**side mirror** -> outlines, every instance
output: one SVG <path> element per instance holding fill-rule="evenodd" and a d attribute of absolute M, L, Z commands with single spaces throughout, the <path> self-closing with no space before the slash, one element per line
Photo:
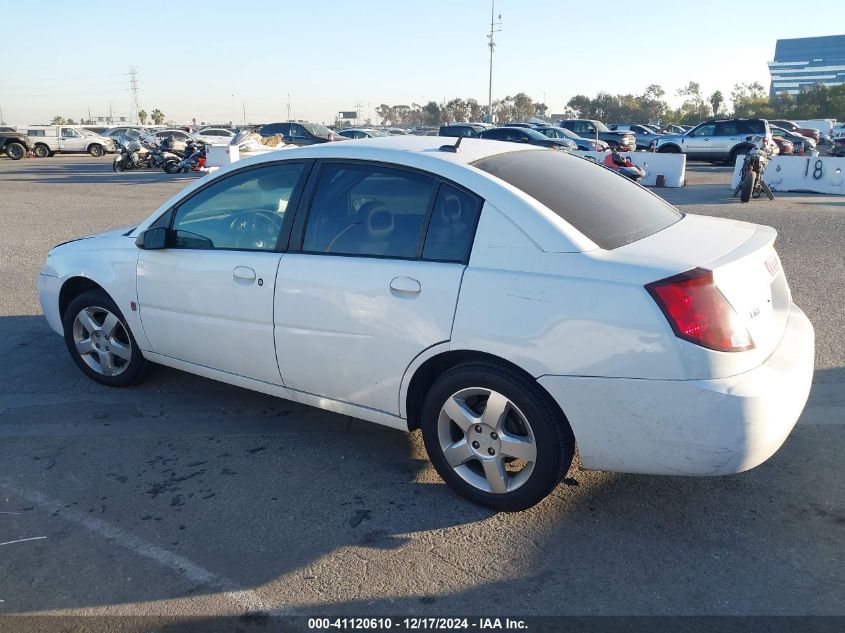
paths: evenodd
<path fill-rule="evenodd" d="M 158 250 L 166 248 L 167 236 L 167 229 L 163 227 L 148 229 L 139 235 L 136 241 L 136 246 L 145 250 Z"/>
<path fill-rule="evenodd" d="M 752 141 L 754 137 L 752 136 L 747 136 L 745 140 L 749 142 L 751 142 Z"/>

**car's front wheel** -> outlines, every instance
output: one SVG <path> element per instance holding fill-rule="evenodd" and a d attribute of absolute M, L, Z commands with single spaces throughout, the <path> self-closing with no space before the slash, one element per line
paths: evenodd
<path fill-rule="evenodd" d="M 84 293 L 72 300 L 65 312 L 63 322 L 65 342 L 73 360 L 85 374 L 97 382 L 108 386 L 125 387 L 135 381 L 141 374 L 145 361 L 125 319 L 115 303 L 102 291 L 93 290 Z"/>
<path fill-rule="evenodd" d="M 570 466 L 574 452 L 574 437 L 566 419 L 549 395 L 531 378 L 511 368 L 487 362 L 470 362 L 452 368 L 437 379 L 430 389 L 423 406 L 421 421 L 423 437 L 429 457 L 438 473 L 453 490 L 473 502 L 503 511 L 516 511 L 528 508 L 542 500 L 562 479 Z"/>
<path fill-rule="evenodd" d="M 100 157 L 104 155 L 104 148 L 100 145 L 96 144 L 92 144 L 88 150 L 89 154 L 93 157 Z"/>

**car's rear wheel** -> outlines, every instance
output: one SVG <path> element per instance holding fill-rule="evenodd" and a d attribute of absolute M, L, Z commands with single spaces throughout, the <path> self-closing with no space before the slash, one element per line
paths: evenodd
<path fill-rule="evenodd" d="M 5 150 L 8 157 L 13 160 L 19 160 L 25 157 L 26 151 L 25 147 L 21 143 L 13 142 L 6 145 Z"/>
<path fill-rule="evenodd" d="M 145 364 L 144 359 L 125 319 L 115 303 L 103 291 L 93 290 L 84 293 L 72 300 L 64 313 L 63 324 L 66 345 L 74 361 L 84 373 L 97 382 L 108 386 L 119 387 L 128 386 L 140 376 Z"/>
<path fill-rule="evenodd" d="M 657 151 L 659 153 L 680 153 L 679 147 L 672 145 L 661 146 Z"/>
<path fill-rule="evenodd" d="M 48 146 L 41 144 L 35 144 L 34 151 L 35 155 L 39 158 L 44 158 L 48 157 L 51 153 Z"/>
<path fill-rule="evenodd" d="M 486 362 L 469 362 L 450 369 L 437 379 L 427 394 L 422 410 L 421 427 L 426 448 L 434 467 L 447 484 L 460 495 L 476 503 L 503 511 L 516 511 L 528 508 L 542 500 L 561 480 L 570 466 L 574 452 L 574 438 L 567 421 L 549 395 L 531 378 L 514 369 Z"/>
<path fill-rule="evenodd" d="M 745 146 L 734 148 L 731 152 L 729 162 L 730 165 L 736 165 L 737 159 L 741 156 L 745 156 L 750 151 L 750 147 Z"/>

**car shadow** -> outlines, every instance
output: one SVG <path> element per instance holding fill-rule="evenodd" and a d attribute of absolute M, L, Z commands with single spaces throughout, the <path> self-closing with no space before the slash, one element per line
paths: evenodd
<path fill-rule="evenodd" d="M 14 609 L 42 611 L 201 599 L 220 594 L 220 588 L 169 580 L 154 566 L 147 576 L 131 552 L 83 531 L 74 515 L 89 515 L 155 547 L 175 553 L 262 596 L 269 608 L 304 614 L 441 614 L 516 615 L 547 614 L 831 613 L 843 607 L 841 527 L 845 522 L 845 492 L 841 485 L 842 423 L 799 425 L 773 459 L 748 473 L 720 478 L 651 477 L 573 470 L 551 496 L 530 511 L 499 515 L 456 498 L 432 472 L 416 433 L 408 435 L 164 368 L 154 368 L 140 386 L 122 390 L 102 388 L 84 377 L 67 357 L 60 338 L 48 330 L 41 316 L 0 317 L 0 463 L 4 464 L 1 480 L 12 485 L 11 502 L 33 529 L 52 536 L 16 556 L 9 551 L 4 599 Z M 841 412 L 843 391 L 830 389 L 810 404 Z M 817 371 L 816 384 L 842 386 L 845 367 Z M 48 580 L 63 569 L 75 569 L 74 586 L 52 591 Z M 25 497 L 28 489 L 67 505 L 49 513 Z M 192 629 L 197 621 L 171 623 L 169 631 L 209 630 L 230 620 L 200 620 L 209 627 Z M 118 580 L 127 573 L 136 579 L 128 587 Z M 42 578 L 39 592 L 30 590 L 34 576 Z M 252 627 L 262 618 L 243 620 Z"/>
<path fill-rule="evenodd" d="M 25 182 L 37 182 L 41 184 L 141 184 L 166 181 L 190 181 L 206 174 L 199 172 L 192 172 L 185 174 L 167 174 L 161 169 L 144 169 L 115 172 L 112 168 L 111 156 L 107 159 L 94 159 L 84 162 L 77 161 L 67 162 L 50 158 L 22 160 L 0 172 L 0 181 Z"/>

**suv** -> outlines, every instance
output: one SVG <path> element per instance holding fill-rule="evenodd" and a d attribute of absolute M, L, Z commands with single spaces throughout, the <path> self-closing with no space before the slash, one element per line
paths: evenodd
<path fill-rule="evenodd" d="M 260 128 L 259 133 L 262 137 L 281 135 L 285 143 L 301 146 L 323 143 L 332 141 L 351 140 L 322 125 L 309 123 L 283 122 L 281 123 L 270 123 Z"/>
<path fill-rule="evenodd" d="M 649 148 L 662 153 L 685 153 L 688 160 L 699 160 L 715 162 L 728 161 L 734 164 L 738 156 L 746 154 L 753 145 L 751 137 L 755 135 L 765 136 L 767 143 L 771 143 L 772 134 L 768 122 L 764 119 L 727 119 L 705 121 L 682 135 L 668 135 L 654 139 Z"/>
<path fill-rule="evenodd" d="M 585 139 L 590 139 L 595 141 L 597 136 L 599 140 L 604 141 L 612 149 L 617 149 L 621 151 L 632 151 L 636 149 L 636 136 L 633 132 L 627 131 L 611 131 L 604 123 L 595 120 L 577 119 L 562 120 L 558 123 L 559 127 L 568 129 Z"/>
<path fill-rule="evenodd" d="M 30 149 L 29 141 L 27 136 L 10 127 L 4 126 L 0 128 L 0 154 L 5 153 L 11 160 L 19 160 L 25 157 L 28 153 Z"/>
<path fill-rule="evenodd" d="M 438 135 L 445 137 L 468 137 L 473 138 L 477 137 L 488 128 L 486 126 L 469 123 L 455 123 L 446 125 L 440 127 Z"/>
<path fill-rule="evenodd" d="M 479 135 L 479 138 L 511 142 L 524 143 L 561 150 L 569 151 L 577 148 L 576 144 L 568 138 L 550 138 L 539 132 L 533 129 L 505 126 L 486 130 Z"/>

